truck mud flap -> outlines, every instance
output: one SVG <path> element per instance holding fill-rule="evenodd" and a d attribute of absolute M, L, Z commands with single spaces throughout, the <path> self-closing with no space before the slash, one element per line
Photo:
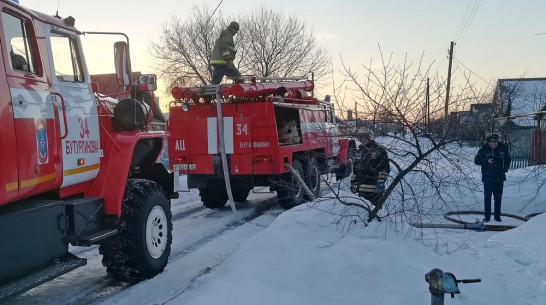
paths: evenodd
<path fill-rule="evenodd" d="M 0 286 L 0 300 L 5 299 L 31 289 L 71 271 L 87 264 L 87 260 L 77 257 L 70 253 L 68 253 L 56 260 L 50 265 L 40 270 L 18 280 L 13 281 L 4 285 Z"/>

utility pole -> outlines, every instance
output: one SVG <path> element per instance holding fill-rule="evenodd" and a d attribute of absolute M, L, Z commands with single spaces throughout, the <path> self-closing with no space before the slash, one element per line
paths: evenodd
<path fill-rule="evenodd" d="M 430 120 L 430 92 L 429 79 L 427 76 L 426 95 L 426 99 L 425 118 L 425 130 L 427 133 L 430 132 L 430 126 L 429 128 Z"/>
<path fill-rule="evenodd" d="M 449 64 L 448 71 L 447 86 L 446 91 L 445 110 L 445 118 L 447 121 L 448 113 L 448 108 L 450 89 L 451 73 L 452 65 L 453 53 L 453 49 L 455 44 L 452 40 L 451 42 L 449 54 Z"/>

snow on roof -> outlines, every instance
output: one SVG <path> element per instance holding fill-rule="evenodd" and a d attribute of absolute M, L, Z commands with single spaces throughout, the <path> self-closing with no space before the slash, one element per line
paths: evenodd
<path fill-rule="evenodd" d="M 546 103 L 546 78 L 534 78 L 522 79 L 499 79 L 498 84 L 497 91 L 495 95 L 495 102 L 498 103 L 500 101 L 501 116 L 511 116 L 535 112 L 541 110 Z"/>

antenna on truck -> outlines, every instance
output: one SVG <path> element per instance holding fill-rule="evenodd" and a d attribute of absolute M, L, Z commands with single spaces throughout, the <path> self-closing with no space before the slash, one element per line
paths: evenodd
<path fill-rule="evenodd" d="M 58 0 L 56 13 L 55 16 L 55 17 L 60 18 L 59 14 L 58 13 L 60 4 L 60 0 Z"/>

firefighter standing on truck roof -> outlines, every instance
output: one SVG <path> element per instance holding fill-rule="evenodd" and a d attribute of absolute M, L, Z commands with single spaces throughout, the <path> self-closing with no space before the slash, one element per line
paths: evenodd
<path fill-rule="evenodd" d="M 390 171 L 390 167 L 387 152 L 382 146 L 378 144 L 367 134 L 362 134 L 358 136 L 361 143 L 358 148 L 353 169 L 353 174 L 351 178 L 351 188 L 352 192 L 361 196 L 368 200 L 375 206 L 384 194 L 386 180 Z"/>
<path fill-rule="evenodd" d="M 242 76 L 235 66 L 233 62 L 236 52 L 233 37 L 239 30 L 239 24 L 234 21 L 229 24 L 229 26 L 221 32 L 220 36 L 216 41 L 212 53 L 211 63 L 213 68 L 212 84 L 220 84 L 224 76 L 233 77 L 237 77 Z"/>

